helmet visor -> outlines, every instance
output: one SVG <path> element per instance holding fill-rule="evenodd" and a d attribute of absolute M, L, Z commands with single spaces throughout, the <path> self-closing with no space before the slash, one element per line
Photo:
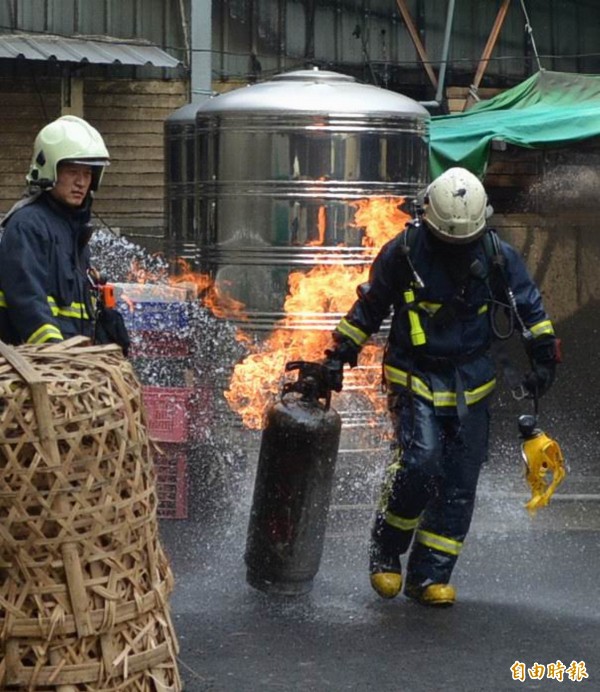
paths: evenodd
<path fill-rule="evenodd" d="M 70 163 L 82 165 L 93 166 L 109 166 L 111 162 L 107 159 L 91 159 L 80 158 L 76 159 L 63 159 L 58 163 Z"/>

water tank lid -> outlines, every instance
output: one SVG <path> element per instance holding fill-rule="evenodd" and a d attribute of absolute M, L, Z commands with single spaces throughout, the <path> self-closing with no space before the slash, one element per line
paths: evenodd
<path fill-rule="evenodd" d="M 289 114 L 310 114 L 367 117 L 378 116 L 430 120 L 429 112 L 417 102 L 405 95 L 375 86 L 357 82 L 352 76 L 329 71 L 314 69 L 294 71 L 277 75 L 268 81 L 236 89 L 210 98 L 199 106 L 198 115 L 245 113 L 272 115 Z"/>
<path fill-rule="evenodd" d="M 279 81 L 325 82 L 347 82 L 356 83 L 356 79 L 351 76 L 331 71 L 324 71 L 314 67 L 313 69 L 299 70 L 286 73 L 282 73 L 274 76 L 271 81 Z"/>
<path fill-rule="evenodd" d="M 195 122 L 195 118 L 200 106 L 198 103 L 188 103 L 170 114 L 166 119 L 167 123 L 191 123 Z"/>

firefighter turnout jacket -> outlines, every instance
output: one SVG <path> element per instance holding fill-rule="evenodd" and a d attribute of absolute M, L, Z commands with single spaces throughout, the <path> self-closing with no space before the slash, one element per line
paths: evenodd
<path fill-rule="evenodd" d="M 437 414 L 459 414 L 490 395 L 496 385 L 495 368 L 490 350 L 494 334 L 491 318 L 492 307 L 500 302 L 505 309 L 510 309 L 505 286 L 512 288 L 519 319 L 532 339 L 554 334 L 553 326 L 544 309 L 540 293 L 530 276 L 522 258 L 512 246 L 498 239 L 500 253 L 503 260 L 504 290 L 494 281 L 491 255 L 489 251 L 490 229 L 482 237 L 466 245 L 451 244 L 438 239 L 420 221 L 415 220 L 380 250 L 371 267 L 368 284 L 359 287 L 357 300 L 335 329 L 336 340 L 349 340 L 359 350 L 392 312 L 390 330 L 384 358 L 384 378 L 389 387 L 408 390 L 434 407 Z"/>
<path fill-rule="evenodd" d="M 91 235 L 89 198 L 81 208 L 73 209 L 58 202 L 46 191 L 27 201 L 16 205 L 3 222 L 4 229 L 0 243 L 0 339 L 11 344 L 31 343 L 36 344 L 61 340 L 78 335 L 92 336 L 94 309 L 87 272 L 89 265 L 89 240 Z"/>

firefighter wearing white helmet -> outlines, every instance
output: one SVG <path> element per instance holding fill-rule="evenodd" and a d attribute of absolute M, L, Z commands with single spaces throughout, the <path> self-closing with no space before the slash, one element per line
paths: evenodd
<path fill-rule="evenodd" d="M 92 231 L 90 222 L 93 194 L 99 187 L 104 170 L 109 162 L 109 153 L 99 132 L 83 119 L 67 114 L 43 127 L 35 139 L 31 164 L 27 178 L 30 187 L 28 195 L 14 205 L 2 221 L 3 230 L 0 246 L 0 339 L 11 344 L 58 342 L 70 337 L 81 335 L 94 339 L 98 314 L 95 294 L 92 289 L 89 242 Z"/>
<path fill-rule="evenodd" d="M 96 191 L 100 185 L 104 169 L 109 163 L 109 154 L 102 137 L 96 129 L 84 120 L 76 116 L 68 115 L 61 117 L 47 125 L 38 134 L 34 143 L 31 165 L 26 179 L 29 184 L 45 189 L 53 187 L 58 179 L 59 163 L 68 161 L 74 164 L 89 166 L 92 170 L 91 190 Z"/>
<path fill-rule="evenodd" d="M 356 366 L 362 348 L 392 312 L 388 338 L 383 354 L 383 370 L 395 440 L 394 452 L 372 527 L 369 560 L 370 583 L 379 596 L 391 599 L 400 593 L 427 606 L 439 607 L 453 605 L 457 593 L 449 581 L 469 530 L 481 465 L 487 456 L 489 437 L 489 401 L 496 385 L 495 365 L 490 353 L 493 339 L 503 337 L 494 316 L 512 306 L 513 325 L 522 331 L 532 370 L 523 378 L 523 387 L 530 397 L 541 397 L 553 383 L 556 359 L 554 328 L 543 306 L 541 295 L 518 252 L 487 227 L 487 197 L 480 181 L 466 169 L 452 168 L 433 181 L 426 190 L 422 212 L 380 250 L 370 268 L 369 282 L 359 287 L 357 300 L 337 326 L 325 362 L 330 374 L 330 388 L 337 392 L 342 389 L 344 365 Z"/>
<path fill-rule="evenodd" d="M 477 177 L 466 169 L 454 167 L 448 170 L 442 174 L 431 183 L 426 191 L 424 211 L 424 219 L 432 231 L 442 240 L 452 243 L 468 243 L 474 241 L 484 233 L 486 224 L 487 196 L 483 186 Z"/>

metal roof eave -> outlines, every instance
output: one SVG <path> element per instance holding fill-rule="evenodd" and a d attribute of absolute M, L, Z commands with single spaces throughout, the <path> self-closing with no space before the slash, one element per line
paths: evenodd
<path fill-rule="evenodd" d="M 93 39 L 81 37 L 68 37 L 20 32 L 18 33 L 0 33 L 0 58 L 9 59 L 42 60 L 54 60 L 58 62 L 101 64 L 117 64 L 131 66 L 152 66 L 162 68 L 177 68 L 183 64 L 157 46 L 149 43 L 141 43 L 106 37 Z"/>

